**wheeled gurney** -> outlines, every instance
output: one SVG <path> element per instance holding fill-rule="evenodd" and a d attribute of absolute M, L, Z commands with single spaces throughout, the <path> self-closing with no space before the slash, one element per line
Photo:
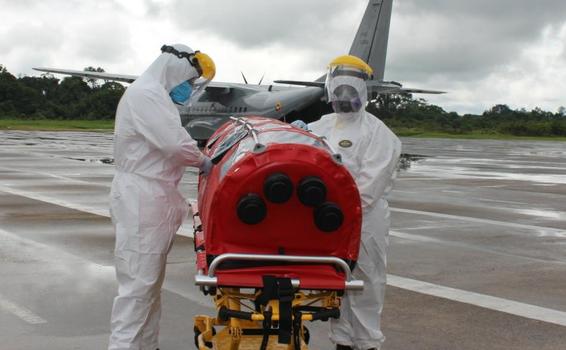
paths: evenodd
<path fill-rule="evenodd" d="M 358 254 L 361 223 L 360 197 L 354 181 L 336 153 L 319 137 L 276 120 L 258 117 L 233 119 L 218 130 L 208 142 L 204 151 L 212 160 L 215 165 L 207 177 L 200 177 L 198 203 L 192 203 L 197 272 L 195 282 L 205 294 L 211 296 L 218 312 L 213 316 L 198 315 L 194 320 L 195 344 L 199 350 L 216 349 L 307 349 L 310 337 L 304 323 L 340 317 L 340 297 L 346 291 L 363 289 L 363 282 L 353 279 L 351 271 L 355 266 Z"/>

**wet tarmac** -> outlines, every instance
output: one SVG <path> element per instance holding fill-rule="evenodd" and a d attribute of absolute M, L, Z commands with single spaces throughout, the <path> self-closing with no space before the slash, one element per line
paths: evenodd
<path fill-rule="evenodd" d="M 566 142 L 426 140 L 403 138 L 405 156 L 390 202 L 392 210 L 392 227 L 389 257 L 389 282 L 383 319 L 383 330 L 388 339 L 383 349 L 565 349 L 566 335 Z M 0 349 L 105 349 L 109 333 L 109 317 L 116 286 L 112 264 L 114 237 L 108 213 L 108 193 L 113 174 L 111 134 L 78 132 L 26 132 L 8 131 L 0 134 Z M 213 313 L 212 303 L 193 286 L 194 257 L 188 227 L 183 227 L 170 255 L 163 297 L 164 310 L 161 331 L 161 349 L 193 349 L 192 318 L 196 313 Z M 326 324 L 312 324 L 313 349 L 332 349 L 326 337 Z M 188 171 L 182 183 L 183 191 L 188 198 L 196 197 L 196 173 Z"/>

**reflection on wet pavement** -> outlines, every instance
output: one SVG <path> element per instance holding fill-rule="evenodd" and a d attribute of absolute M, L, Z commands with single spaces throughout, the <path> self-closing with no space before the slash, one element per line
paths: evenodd
<path fill-rule="evenodd" d="M 484 140 L 480 141 L 472 140 L 426 140 L 404 139 L 404 151 L 408 152 L 413 149 L 417 150 L 421 158 L 412 163 L 409 156 L 409 167 L 401 169 L 408 170 L 407 175 L 434 176 L 442 179 L 499 180 L 522 181 L 528 182 L 532 185 L 566 185 L 566 147 L 563 142 L 533 141 L 496 141 Z M 402 164 L 407 161 L 402 159 Z"/>
<path fill-rule="evenodd" d="M 114 163 L 114 159 L 110 158 L 93 159 L 79 158 L 66 157 L 66 159 L 82 161 L 86 161 L 94 163 L 107 164 L 113 165 Z"/>
<path fill-rule="evenodd" d="M 404 153 L 400 156 L 398 168 L 400 170 L 407 170 L 414 164 L 427 158 L 429 158 L 426 156 Z"/>
<path fill-rule="evenodd" d="M 404 138 L 398 176 L 390 200 L 392 219 L 388 273 L 401 277 L 566 312 L 566 146 L 561 142 L 446 140 L 428 140 Z M 37 348 L 47 349 L 70 348 L 98 349 L 106 347 L 109 311 L 115 291 L 112 267 L 113 233 L 108 213 L 108 194 L 114 171 L 111 133 L 0 131 L 0 293 L 0 297 L 29 308 L 48 322 L 39 329 L 34 329 L 0 307 L 0 348 L 20 349 Z M 436 348 L 453 348 L 456 342 L 463 349 L 477 349 L 478 334 L 488 334 L 498 327 L 504 332 L 514 329 L 522 329 L 512 338 L 525 349 L 553 349 L 555 344 L 561 344 L 558 334 L 566 334 L 563 328 L 498 312 L 444 298 L 433 298 L 389 286 L 383 326 L 389 339 L 385 349 L 408 349 L 421 342 L 424 332 L 443 342 Z M 164 331 L 170 348 L 181 348 L 193 340 L 186 324 L 196 312 L 207 311 L 202 305 L 211 305 L 192 284 L 194 259 L 191 240 L 179 236 L 170 256 L 164 296 Z M 196 171 L 188 169 L 181 184 L 182 193 L 188 198 L 196 198 Z M 313 327 L 313 337 L 322 348 L 330 348 L 324 327 Z M 452 335 L 435 333 L 455 324 Z M 501 339 L 500 349 L 511 348 L 507 339 Z"/>

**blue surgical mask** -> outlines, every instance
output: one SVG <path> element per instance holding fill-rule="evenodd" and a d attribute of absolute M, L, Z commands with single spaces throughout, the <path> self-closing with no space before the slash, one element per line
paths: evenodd
<path fill-rule="evenodd" d="M 174 103 L 181 105 L 186 105 L 190 98 L 192 93 L 192 87 L 187 80 L 179 85 L 172 89 L 172 90 L 169 95 Z"/>

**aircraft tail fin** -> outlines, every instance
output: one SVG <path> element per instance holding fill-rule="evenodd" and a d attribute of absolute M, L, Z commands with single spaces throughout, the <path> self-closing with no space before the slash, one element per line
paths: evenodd
<path fill-rule="evenodd" d="M 384 71 L 385 67 L 391 15 L 392 13 L 392 4 L 393 0 L 370 0 L 350 50 L 350 54 L 359 57 L 368 63 L 374 71 L 374 79 L 381 81 L 384 79 Z"/>

